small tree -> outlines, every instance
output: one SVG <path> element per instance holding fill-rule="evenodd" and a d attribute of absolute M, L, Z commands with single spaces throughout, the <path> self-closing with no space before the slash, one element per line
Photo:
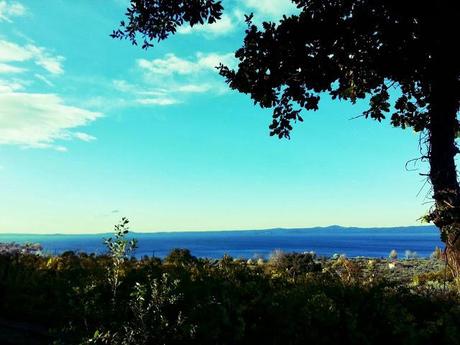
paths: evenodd
<path fill-rule="evenodd" d="M 398 258 L 398 254 L 396 250 L 394 249 L 392 250 L 391 251 L 389 255 L 389 259 L 394 260 L 396 260 Z"/>
<path fill-rule="evenodd" d="M 123 264 L 134 252 L 137 247 L 137 239 L 127 239 L 129 229 L 128 225 L 129 221 L 127 218 L 123 217 L 119 223 L 113 227 L 115 235 L 114 238 L 110 237 L 104 240 L 104 244 L 106 245 L 109 254 L 112 261 L 111 265 L 108 265 L 108 280 L 111 287 L 113 303 L 115 300 L 118 288 L 124 275 Z"/>
<path fill-rule="evenodd" d="M 192 256 L 192 255 L 189 249 L 180 248 L 176 248 L 172 250 L 171 250 L 169 254 L 164 259 L 165 263 L 182 266 L 187 266 L 195 262 L 196 262 L 196 257 Z"/>
<path fill-rule="evenodd" d="M 310 253 L 282 253 L 281 251 L 277 251 L 272 255 L 270 259 L 269 264 L 275 268 L 280 271 L 288 274 L 292 278 L 296 279 L 297 277 L 306 273 L 316 272 L 320 272 L 322 268 L 321 264 L 315 260 L 317 255 Z"/>
<path fill-rule="evenodd" d="M 443 258 L 443 254 L 441 249 L 437 246 L 436 246 L 434 251 L 431 253 L 430 258 L 436 260 L 441 260 Z"/>

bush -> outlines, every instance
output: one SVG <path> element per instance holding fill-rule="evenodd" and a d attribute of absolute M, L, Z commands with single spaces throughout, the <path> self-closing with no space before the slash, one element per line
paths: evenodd
<path fill-rule="evenodd" d="M 430 258 L 436 260 L 441 260 L 443 257 L 443 253 L 441 249 L 437 246 L 436 246 L 434 251 L 431 253 Z"/>
<path fill-rule="evenodd" d="M 190 250 L 181 248 L 177 248 L 175 249 L 174 249 L 165 257 L 164 262 L 168 264 L 176 265 L 181 266 L 187 266 L 192 264 L 196 262 L 197 261 L 196 257 L 192 256 Z"/>
<path fill-rule="evenodd" d="M 307 273 L 316 272 L 320 272 L 322 268 L 321 264 L 314 259 L 316 259 L 316 255 L 312 253 L 284 253 L 280 251 L 276 251 L 270 256 L 269 264 L 277 270 L 277 271 L 287 273 L 289 277 L 295 278 L 303 274 Z"/>
<path fill-rule="evenodd" d="M 405 258 L 408 259 L 416 259 L 418 256 L 417 252 L 409 250 L 406 250 L 405 253 Z"/>
<path fill-rule="evenodd" d="M 391 251 L 389 255 L 389 259 L 394 260 L 396 260 L 398 258 L 398 254 L 396 250 L 394 249 L 392 250 Z"/>

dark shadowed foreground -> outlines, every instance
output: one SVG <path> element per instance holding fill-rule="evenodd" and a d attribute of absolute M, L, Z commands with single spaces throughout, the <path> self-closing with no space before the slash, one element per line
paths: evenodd
<path fill-rule="evenodd" d="M 302 254 L 275 252 L 269 260 L 236 260 L 226 256 L 219 260 L 194 258 L 186 249 L 172 251 L 164 260 L 148 257 L 139 260 L 128 257 L 137 244 L 124 238 L 126 230 L 121 226 L 116 237 L 106 242 L 108 253 L 102 256 L 68 252 L 58 256 L 46 256 L 17 252 L 0 255 L 0 344 L 264 344 L 375 344 L 377 338 L 379 343 L 394 344 L 458 344 L 460 337 L 460 302 L 455 281 L 445 269 L 441 251 L 435 252 L 432 259 L 398 259 L 394 252 L 391 259 L 348 259 L 342 256 L 332 259 L 321 259 L 312 254 Z"/>

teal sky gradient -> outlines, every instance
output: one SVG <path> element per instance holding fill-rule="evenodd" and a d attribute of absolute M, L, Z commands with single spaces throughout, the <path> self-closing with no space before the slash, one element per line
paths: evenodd
<path fill-rule="evenodd" d="M 427 171 L 426 165 L 414 172 L 405 171 L 405 162 L 418 156 L 418 135 L 410 130 L 393 129 L 387 121 L 381 124 L 361 118 L 349 120 L 361 113 L 367 104 L 331 101 L 327 95 L 322 98 L 319 111 L 304 114 L 305 122 L 296 125 L 290 141 L 276 139 L 267 135 L 272 112 L 255 107 L 248 97 L 229 90 L 212 66 L 215 61 L 232 62 L 230 53 L 241 46 L 244 30 L 240 13 L 254 11 L 257 20 L 276 18 L 290 8 L 287 0 L 268 1 L 238 0 L 224 2 L 227 16 L 219 28 L 187 29 L 148 51 L 133 47 L 128 42 L 113 40 L 108 35 L 123 17 L 128 1 L 114 0 L 44 1 L 26 0 L 15 2 L 0 0 L 0 232 L 59 233 L 107 232 L 122 215 L 128 217 L 135 231 L 230 229 L 323 226 L 333 224 L 348 226 L 380 226 L 415 225 L 428 208 L 427 187 L 418 194 L 425 180 L 418 173 Z"/>

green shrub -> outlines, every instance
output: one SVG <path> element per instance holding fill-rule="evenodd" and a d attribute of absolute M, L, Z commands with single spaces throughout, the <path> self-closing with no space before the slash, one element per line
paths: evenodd
<path fill-rule="evenodd" d="M 196 257 L 192 256 L 190 250 L 181 248 L 177 248 L 172 250 L 171 251 L 166 257 L 165 256 L 164 262 L 168 264 L 177 265 L 187 266 L 192 264 L 196 262 L 197 261 Z"/>
<path fill-rule="evenodd" d="M 320 272 L 322 268 L 321 264 L 318 261 L 317 263 L 315 254 L 311 253 L 285 253 L 278 251 L 271 255 L 269 262 L 269 264 L 277 270 L 277 271 L 286 273 L 289 277 L 295 278 L 306 273 L 316 272 Z"/>
<path fill-rule="evenodd" d="M 431 253 L 430 258 L 435 260 L 439 260 L 443 259 L 443 255 L 444 257 L 442 250 L 437 246 L 436 246 L 434 251 Z"/>
<path fill-rule="evenodd" d="M 389 255 L 389 259 L 394 260 L 396 260 L 398 258 L 398 254 L 396 250 L 394 249 L 392 250 L 391 251 Z"/>

